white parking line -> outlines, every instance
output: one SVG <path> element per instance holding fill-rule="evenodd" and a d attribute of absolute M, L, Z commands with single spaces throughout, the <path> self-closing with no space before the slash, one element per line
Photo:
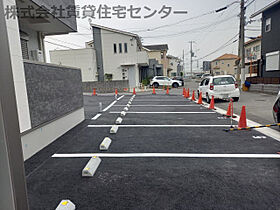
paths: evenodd
<path fill-rule="evenodd" d="M 127 112 L 127 114 L 216 114 L 216 112 Z M 118 114 L 122 112 L 120 112 L 110 112 L 110 114 Z"/>
<path fill-rule="evenodd" d="M 121 100 L 125 95 L 120 96 L 122 97 L 117 98 L 117 101 Z"/>
<path fill-rule="evenodd" d="M 198 105 L 132 105 L 130 106 L 141 107 L 201 107 Z M 118 106 L 122 107 L 123 106 L 127 106 L 125 105 L 115 105 L 113 106 Z"/>
<path fill-rule="evenodd" d="M 187 102 L 187 100 L 135 100 L 135 102 Z"/>
<path fill-rule="evenodd" d="M 91 119 L 93 120 L 97 120 L 102 114 L 97 114 Z"/>
<path fill-rule="evenodd" d="M 276 130 L 269 128 L 261 128 L 257 129 L 253 129 L 259 132 L 276 140 L 280 142 L 280 132 Z M 247 122 L 248 126 L 259 126 L 262 125 L 258 123 L 251 120 L 247 119 Z M 220 114 L 225 114 L 226 112 L 227 111 L 220 108 L 216 107 L 215 106 L 216 110 L 215 111 Z M 238 122 L 240 118 L 240 116 L 235 114 L 233 114 L 237 117 L 235 118 L 233 118 L 233 120 Z M 210 105 L 206 105 L 204 106 L 208 106 Z"/>
<path fill-rule="evenodd" d="M 181 153 L 110 153 L 82 153 L 78 154 L 55 154 L 51 157 L 56 158 L 86 158 L 97 157 L 106 158 L 104 157 L 111 158 L 144 158 L 142 157 L 149 158 L 243 158 L 264 159 L 280 159 L 280 155 L 278 154 L 211 154 Z"/>
<path fill-rule="evenodd" d="M 114 106 L 115 103 L 117 103 L 117 100 L 116 100 L 112 102 L 109 106 L 104 109 L 103 108 L 103 112 L 105 112 L 111 108 L 113 106 Z"/>
<path fill-rule="evenodd" d="M 119 129 L 120 127 L 125 128 L 133 128 L 150 127 L 164 128 L 169 127 L 177 127 L 181 128 L 204 127 L 208 128 L 215 127 L 220 127 L 227 128 L 231 126 L 229 125 L 119 125 Z M 91 128 L 103 128 L 112 127 L 112 125 L 89 125 L 86 127 Z"/>

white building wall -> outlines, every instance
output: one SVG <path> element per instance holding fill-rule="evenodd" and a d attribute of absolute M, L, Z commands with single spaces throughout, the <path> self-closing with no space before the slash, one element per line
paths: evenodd
<path fill-rule="evenodd" d="M 146 57 L 148 63 L 148 57 L 145 51 L 146 56 L 141 52 L 137 51 L 137 42 L 135 38 L 131 36 L 123 34 L 113 32 L 102 29 L 101 31 L 102 41 L 103 60 L 104 74 L 113 74 L 113 80 L 123 80 L 122 69 L 127 69 L 134 65 L 134 68 L 136 68 L 136 73 L 135 77 L 136 81 L 135 87 L 139 86 L 139 74 L 138 63 L 145 61 Z M 124 43 L 127 43 L 128 47 L 128 53 L 124 53 Z M 114 53 L 114 44 L 117 44 L 117 54 Z M 122 45 L 122 53 L 119 53 L 119 46 L 120 42 Z"/>
<path fill-rule="evenodd" d="M 50 62 L 55 64 L 74 67 L 79 68 L 81 69 L 82 77 L 82 81 L 85 82 L 92 81 L 96 81 L 99 79 L 95 76 L 97 75 L 96 54 L 95 49 L 93 48 L 85 48 L 83 49 L 63 50 L 50 51 Z"/>
<path fill-rule="evenodd" d="M 12 66 L 14 82 L 16 98 L 17 102 L 17 106 L 19 121 L 20 131 L 23 132 L 31 128 L 31 124 L 29 108 L 28 101 L 26 86 L 25 76 L 23 63 L 21 46 L 20 41 L 19 27 L 17 19 L 6 19 L 8 34 L 10 50 Z M 15 0 L 5 0 L 4 3 L 4 7 L 8 6 L 8 5 L 12 6 L 16 4 Z"/>

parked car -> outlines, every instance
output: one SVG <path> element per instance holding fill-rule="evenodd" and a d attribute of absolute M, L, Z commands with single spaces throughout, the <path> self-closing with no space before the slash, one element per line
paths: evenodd
<path fill-rule="evenodd" d="M 213 95 L 215 99 L 226 99 L 233 98 L 234 101 L 238 101 L 240 96 L 240 91 L 237 84 L 236 80 L 233 76 L 229 75 L 224 75 L 220 76 L 211 76 L 204 79 L 201 82 L 198 89 L 198 93 L 199 95 L 201 91 L 202 93 L 202 97 L 205 98 L 209 104 L 212 97 Z"/>
<path fill-rule="evenodd" d="M 279 92 L 273 107 L 273 116 L 276 123 L 280 123 L 280 90 Z"/>
<path fill-rule="evenodd" d="M 167 77 L 163 76 L 157 76 L 155 77 L 151 80 L 150 85 L 156 87 L 154 88 L 158 88 L 160 86 L 169 86 L 175 88 L 179 88 L 177 87 L 182 86 L 182 82 L 178 80 L 173 80 Z"/>
<path fill-rule="evenodd" d="M 184 86 L 184 78 L 179 76 L 177 76 L 172 79 L 174 80 L 178 80 L 182 82 L 182 86 Z"/>
<path fill-rule="evenodd" d="M 201 79 L 207 78 L 208 77 L 212 75 L 208 73 L 205 74 L 204 73 L 201 77 Z"/>

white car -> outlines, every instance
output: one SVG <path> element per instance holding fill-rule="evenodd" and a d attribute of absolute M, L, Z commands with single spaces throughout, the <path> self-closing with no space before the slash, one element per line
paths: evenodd
<path fill-rule="evenodd" d="M 238 101 L 240 96 L 240 91 L 237 84 L 236 80 L 233 76 L 229 75 L 224 75 L 220 76 L 211 76 L 204 79 L 202 81 L 199 86 L 198 91 L 199 95 L 201 91 L 202 93 L 202 97 L 205 98 L 209 104 L 212 97 L 213 95 L 215 99 L 227 99 L 231 98 L 235 101 Z"/>
<path fill-rule="evenodd" d="M 178 80 L 173 80 L 167 77 L 161 76 L 157 76 L 155 77 L 151 80 L 150 85 L 156 87 L 154 88 L 158 88 L 160 86 L 169 86 L 175 88 L 179 88 L 177 87 L 182 86 L 182 82 Z"/>

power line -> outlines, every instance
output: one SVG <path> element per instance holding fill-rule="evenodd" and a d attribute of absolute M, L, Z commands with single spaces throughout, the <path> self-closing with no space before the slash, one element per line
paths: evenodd
<path fill-rule="evenodd" d="M 209 25 L 204 26 L 197 28 L 185 31 L 179 33 L 175 33 L 164 35 L 151 36 L 143 37 L 141 38 L 159 38 L 164 37 L 175 36 L 179 36 L 185 34 L 185 33 L 194 32 L 194 31 L 206 29 L 215 25 L 219 25 L 220 24 L 228 21 L 233 18 L 237 17 L 237 13 L 236 15 L 230 17 L 222 20 L 221 21 L 217 21 Z"/>
<path fill-rule="evenodd" d="M 83 46 L 72 43 L 64 41 L 50 37 L 47 37 L 47 39 L 52 39 L 52 40 L 61 42 L 67 44 L 73 45 L 74 46 L 83 48 Z"/>
<path fill-rule="evenodd" d="M 237 42 L 237 39 L 235 40 L 234 39 L 240 34 L 236 34 L 235 36 L 221 46 L 214 51 L 196 60 L 201 60 L 207 57 L 208 57 L 213 54 L 227 47 L 236 42 Z M 231 41 L 233 40 L 235 41 Z"/>
<path fill-rule="evenodd" d="M 74 49 L 67 46 L 55 43 L 45 40 L 46 44 L 47 43 L 61 47 L 70 49 Z"/>
<path fill-rule="evenodd" d="M 143 30 L 135 31 L 133 32 L 138 32 L 155 31 L 155 30 L 167 27 L 169 27 L 183 23 L 188 21 L 191 20 L 199 18 L 212 14 L 218 13 L 229 8 L 231 6 L 236 3 L 238 3 L 238 1 L 235 1 L 221 8 L 207 12 L 200 15 L 185 19 L 171 24 L 162 25 L 157 27 L 152 28 Z"/>

